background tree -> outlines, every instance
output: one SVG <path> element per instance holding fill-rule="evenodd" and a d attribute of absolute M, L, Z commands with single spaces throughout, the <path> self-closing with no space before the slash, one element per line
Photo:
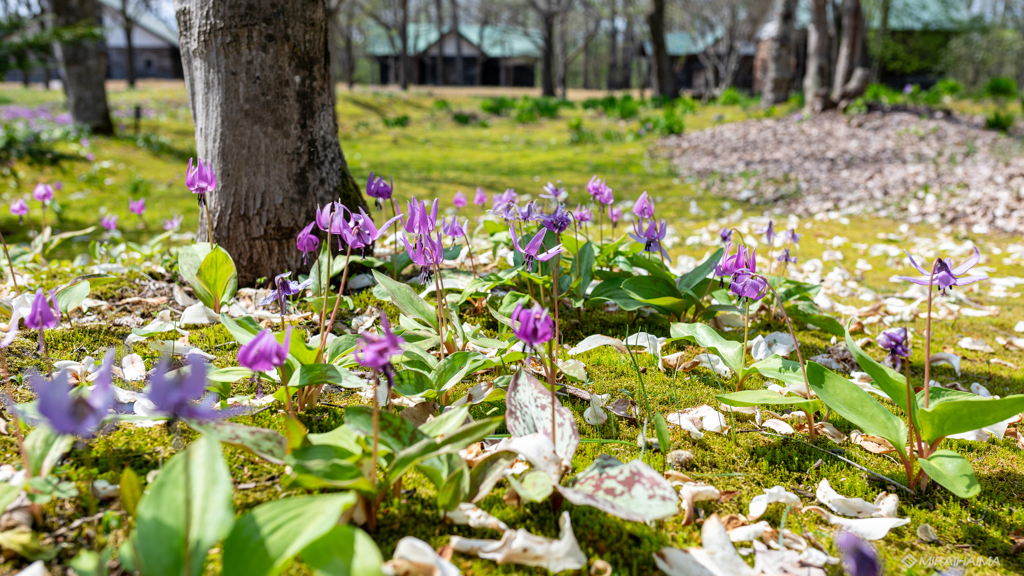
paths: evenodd
<path fill-rule="evenodd" d="M 536 13 L 540 21 L 543 41 L 542 46 L 541 75 L 542 96 L 555 97 L 555 72 L 554 68 L 555 60 L 555 22 L 558 16 L 571 8 L 572 0 L 529 0 L 530 5 Z"/>
<path fill-rule="evenodd" d="M 771 6 L 771 0 L 718 0 L 711 2 L 704 0 L 684 0 L 686 15 L 686 27 L 697 43 L 709 38 L 718 38 L 697 56 L 704 67 L 706 91 L 705 97 L 717 97 L 734 84 L 741 63 L 743 47 L 753 42 Z M 828 0 L 811 0 L 824 2 Z"/>
<path fill-rule="evenodd" d="M 665 0 L 651 0 L 651 5 L 646 17 L 648 25 L 652 48 L 652 79 L 654 92 L 665 97 L 675 97 L 677 92 L 675 84 L 675 76 L 669 58 L 665 38 Z"/>
<path fill-rule="evenodd" d="M 327 50 L 326 9 L 324 0 L 217 0 L 174 0 L 184 71 L 195 130 L 198 155 L 208 161 L 217 175 L 218 185 L 207 204 L 213 223 L 215 240 L 235 258 L 241 283 L 250 285 L 259 279 L 299 268 L 302 257 L 295 247 L 296 234 L 314 218 L 316 206 L 338 198 L 353 210 L 366 205 L 350 173 L 338 140 L 338 127 L 330 94 Z M 207 241 L 205 226 L 199 228 L 198 240 Z"/>
<path fill-rule="evenodd" d="M 843 109 L 852 100 L 863 94 L 866 89 L 870 73 L 868 62 L 865 37 L 865 24 L 860 0 L 843 0 L 842 9 L 842 32 L 833 83 L 831 99 Z"/>
<path fill-rule="evenodd" d="M 762 97 L 761 104 L 765 108 L 787 101 L 793 85 L 794 77 L 793 63 L 795 48 L 795 27 L 797 0 L 778 0 L 775 7 L 774 18 L 776 29 L 770 45 L 765 77 L 762 90 Z"/>
<path fill-rule="evenodd" d="M 93 133 L 111 136 L 114 131 L 110 116 L 104 82 L 106 75 L 106 55 L 98 26 L 99 7 L 96 0 L 47 0 L 54 29 L 77 29 L 80 33 L 66 35 L 54 43 L 54 53 L 63 72 L 64 87 L 68 102 L 68 108 L 75 122 L 88 126 Z"/>
<path fill-rule="evenodd" d="M 806 71 L 803 85 L 806 107 L 810 112 L 819 112 L 830 107 L 829 90 L 830 70 L 829 39 L 827 15 L 827 0 L 810 0 L 811 18 L 808 26 L 807 55 Z"/>
<path fill-rule="evenodd" d="M 136 75 L 134 51 L 134 40 L 132 36 L 132 30 L 136 23 L 137 18 L 144 12 L 152 10 L 153 7 L 152 0 L 120 0 L 119 9 L 118 13 L 120 18 L 120 23 L 125 36 L 126 46 L 126 77 L 129 88 L 134 88 L 137 80 Z"/>

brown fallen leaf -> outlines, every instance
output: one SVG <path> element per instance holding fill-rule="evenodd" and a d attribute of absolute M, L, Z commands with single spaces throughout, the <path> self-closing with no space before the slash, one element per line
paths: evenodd
<path fill-rule="evenodd" d="M 609 411 L 618 416 L 630 420 L 636 420 L 636 416 L 638 409 L 638 405 L 635 401 L 625 398 L 620 398 L 607 407 Z"/>
<path fill-rule="evenodd" d="M 1024 529 L 1018 528 L 1011 533 L 1010 538 L 1013 545 L 1011 549 L 1011 554 L 1014 555 L 1021 553 L 1024 549 Z"/>
<path fill-rule="evenodd" d="M 729 514 L 721 519 L 724 526 L 727 532 L 740 527 L 748 525 L 748 523 L 744 517 L 738 514 Z"/>
<path fill-rule="evenodd" d="M 886 454 L 896 452 L 895 448 L 889 441 L 877 436 L 862 433 L 858 430 L 853 430 L 850 435 L 850 439 L 851 443 L 858 445 L 873 454 Z"/>
<path fill-rule="evenodd" d="M 665 477 L 671 482 L 691 483 L 695 481 L 684 473 L 674 470 L 667 470 L 665 473 Z"/>

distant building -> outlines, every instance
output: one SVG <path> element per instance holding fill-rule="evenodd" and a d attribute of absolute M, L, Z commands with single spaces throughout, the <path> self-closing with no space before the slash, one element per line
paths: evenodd
<path fill-rule="evenodd" d="M 686 32 L 665 32 L 666 50 L 673 68 L 677 89 L 697 94 L 703 94 L 707 89 L 706 71 L 700 55 L 710 49 L 714 49 L 720 41 L 720 35 L 710 34 L 702 38 Z M 754 82 L 753 73 L 753 66 L 756 47 L 754 43 L 748 43 L 740 47 L 739 62 L 733 86 L 739 89 L 751 90 Z M 652 46 L 649 40 L 645 40 L 642 45 L 642 54 L 650 59 L 652 55 Z"/>
<path fill-rule="evenodd" d="M 410 24 L 407 29 L 407 48 L 410 61 L 410 84 L 437 84 L 439 57 L 443 58 L 444 84 L 457 85 L 456 59 L 460 44 L 463 62 L 462 85 L 517 86 L 535 86 L 535 67 L 541 55 L 542 38 L 539 31 L 508 26 L 459 25 L 458 31 L 447 29 L 439 31 L 437 27 L 429 24 Z M 401 48 L 401 39 L 397 32 L 391 33 L 379 27 L 369 33 L 366 42 L 366 53 L 377 62 L 379 71 L 378 80 L 381 84 L 394 84 L 400 81 L 399 71 Z"/>
<path fill-rule="evenodd" d="M 140 10 L 132 16 L 133 24 L 131 34 L 134 56 L 136 78 L 157 78 L 178 79 L 183 78 L 183 72 L 177 31 L 149 11 Z M 127 43 L 121 15 L 121 0 L 98 0 L 101 6 L 101 18 L 105 33 L 107 52 L 107 79 L 125 79 L 127 75 Z"/>

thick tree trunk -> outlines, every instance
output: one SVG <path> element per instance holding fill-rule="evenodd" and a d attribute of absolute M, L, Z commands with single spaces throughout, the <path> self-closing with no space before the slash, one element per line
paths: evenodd
<path fill-rule="evenodd" d="M 462 50 L 461 36 L 458 31 L 459 29 L 459 8 L 456 0 L 451 0 L 450 4 L 452 13 L 452 25 L 456 35 L 456 55 L 455 60 L 456 86 L 462 86 L 465 84 L 464 71 L 464 62 Z"/>
<path fill-rule="evenodd" d="M 803 85 L 807 108 L 812 112 L 819 112 L 828 108 L 830 104 L 828 86 L 830 76 L 829 69 L 829 39 L 826 6 L 828 0 L 811 0 L 811 18 L 808 29 L 807 67 Z"/>
<path fill-rule="evenodd" d="M 842 102 L 850 100 L 861 95 L 866 87 L 865 77 L 868 72 L 862 59 L 864 40 L 864 24 L 862 8 L 860 0 L 843 0 L 843 25 L 842 38 L 836 65 L 836 70 L 832 90 L 832 100 L 842 106 Z"/>
<path fill-rule="evenodd" d="M 349 1 L 346 13 L 345 57 L 345 66 L 346 82 L 350 93 L 354 87 L 354 72 L 355 68 L 353 40 L 353 24 L 355 17 L 355 2 Z"/>
<path fill-rule="evenodd" d="M 401 28 L 400 32 L 401 44 L 401 52 L 400 56 L 401 74 L 400 78 L 401 84 L 401 89 L 405 92 L 408 88 L 409 65 L 408 42 L 408 0 L 401 0 Z"/>
<path fill-rule="evenodd" d="M 555 97 L 554 64 L 554 22 L 556 14 L 552 12 L 541 12 L 543 41 L 541 76 L 542 84 L 542 96 Z"/>
<path fill-rule="evenodd" d="M 889 18 L 891 10 L 891 0 L 881 0 L 880 11 L 879 26 L 877 32 L 877 41 L 878 45 L 877 54 L 874 60 L 871 68 L 870 81 L 874 83 L 881 82 L 884 60 L 888 38 Z"/>
<path fill-rule="evenodd" d="M 609 47 L 608 56 L 607 89 L 612 90 L 619 88 L 618 84 L 619 76 L 618 72 L 619 64 L 618 31 L 615 24 L 617 17 L 617 0 L 611 0 L 610 5 Z"/>
<path fill-rule="evenodd" d="M 437 50 L 435 72 L 436 75 L 435 80 L 435 85 L 442 85 L 446 84 L 443 48 L 444 25 L 443 0 L 435 0 L 436 20 L 439 37 L 439 41 L 437 46 Z"/>
<path fill-rule="evenodd" d="M 68 101 L 67 105 L 74 121 L 88 126 L 94 134 L 110 135 L 114 132 L 107 101 L 104 82 L 106 75 L 106 55 L 101 41 L 88 39 L 54 45 L 54 50 L 58 63 L 63 71 L 63 82 Z M 65 27 L 81 23 L 98 24 L 99 8 L 97 0 L 49 0 L 48 5 L 55 27 Z"/>
<path fill-rule="evenodd" d="M 632 89 L 633 59 L 635 48 L 634 24 L 629 12 L 626 12 L 626 27 L 624 33 L 621 53 L 622 57 L 619 69 L 620 78 L 618 86 L 622 89 Z"/>
<path fill-rule="evenodd" d="M 567 99 L 567 79 L 569 62 L 568 43 L 568 13 L 562 13 L 559 17 L 559 49 L 558 88 L 559 96 L 563 99 Z"/>
<path fill-rule="evenodd" d="M 132 35 L 132 21 L 128 12 L 128 0 L 122 0 L 121 8 L 122 25 L 126 40 L 126 77 L 129 88 L 134 88 L 136 83 L 136 75 L 134 53 L 134 45 Z"/>
<path fill-rule="evenodd" d="M 296 236 L 315 216 L 316 206 L 337 199 L 353 210 L 366 205 L 350 173 L 339 144 L 337 123 L 330 97 L 324 0 L 218 0 L 174 0 L 184 72 L 195 129 L 198 155 L 212 166 L 219 184 L 208 200 L 216 242 L 233 255 L 242 285 L 298 268 L 302 258 L 295 245 Z M 199 227 L 198 240 L 208 241 L 205 225 Z"/>
<path fill-rule="evenodd" d="M 652 0 L 651 9 L 647 14 L 647 21 L 651 37 L 652 53 L 652 72 L 653 91 L 658 95 L 671 98 L 676 96 L 675 80 L 668 53 L 664 35 L 665 15 L 665 0 Z"/>
<path fill-rule="evenodd" d="M 762 107 L 767 108 L 787 101 L 794 82 L 794 69 L 793 71 L 795 23 L 797 0 L 778 0 L 775 12 L 775 21 L 777 25 L 775 36 L 771 41 L 767 63 L 767 68 L 762 91 Z"/>

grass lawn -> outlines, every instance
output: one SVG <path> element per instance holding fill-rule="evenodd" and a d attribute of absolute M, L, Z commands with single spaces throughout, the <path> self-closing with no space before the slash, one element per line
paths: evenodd
<path fill-rule="evenodd" d="M 547 181 L 565 184 L 572 206 L 586 198 L 586 182 L 595 174 L 606 179 L 620 201 L 649 192 L 674 230 L 671 257 L 705 258 L 716 242 L 701 241 L 701 232 L 742 207 L 702 193 L 700 183 L 681 180 L 657 149 L 657 136 L 629 137 L 642 126 L 638 119 L 619 120 L 579 107 L 560 110 L 558 118 L 525 123 L 480 112 L 481 97 L 451 90 L 399 92 L 340 89 L 337 105 L 341 143 L 354 177 L 362 184 L 371 172 L 393 178 L 397 197 L 439 198 L 445 207 L 457 189 L 471 194 L 480 185 L 491 195 L 509 188 L 536 196 Z M 38 203 L 30 200 L 35 182 L 62 182 L 60 231 L 97 226 L 104 211 L 119 213 L 127 239 L 141 240 L 160 231 L 162 220 L 183 213 L 185 231 L 198 226 L 195 198 L 184 186 L 185 167 L 194 147 L 186 95 L 182 84 L 144 82 L 137 91 L 114 87 L 109 98 L 126 136 L 60 144 L 83 159 L 40 170 L 19 162 L 3 170 L 3 204 L 19 197 L 29 199 L 32 223 L 39 221 Z M 899 516 L 911 521 L 874 544 L 883 552 L 889 574 L 925 575 L 928 568 L 906 568 L 899 562 L 908 552 L 917 557 L 999 558 L 998 566 L 970 568 L 968 574 L 1024 573 L 1024 555 L 1011 555 L 1011 533 L 1024 527 L 1024 461 L 1015 438 L 984 442 L 945 440 L 942 446 L 964 454 L 972 463 L 983 492 L 969 501 L 937 488 L 911 495 L 900 492 Z M 793 439 L 758 434 L 751 419 L 740 418 L 731 434 L 709 434 L 694 442 L 681 428 L 671 428 L 673 447 L 692 451 L 695 463 L 686 473 L 725 491 L 739 491 L 731 500 L 698 504 L 700 515 L 746 514 L 750 498 L 777 484 L 799 494 L 812 493 L 823 478 L 842 495 L 873 501 L 878 493 L 897 489 L 824 452 L 832 451 L 886 477 L 905 483 L 904 468 L 889 456 L 872 454 L 848 442 L 841 445 L 820 437 L 813 448 Z M 857 291 L 865 287 L 881 299 L 905 291 L 908 284 L 889 282 L 894 274 L 918 275 L 891 256 L 872 255 L 873 244 L 915 250 L 915 239 L 926 239 L 928 248 L 974 242 L 985 256 L 981 264 L 991 277 L 1024 277 L 1024 250 L 1012 246 L 1021 240 L 997 235 L 944 237 L 927 225 L 899 229 L 900 222 L 868 218 L 799 220 L 800 264 L 841 252 L 844 259 L 823 261 L 823 275 L 836 268 L 848 271 Z M 933 351 L 949 348 L 964 358 L 960 376 L 948 365 L 932 369 L 932 378 L 944 384 L 982 384 L 994 395 L 1024 394 L 1024 353 L 995 345 L 996 335 L 1011 335 L 1024 314 L 1021 297 L 995 297 L 986 283 L 966 288 L 964 307 L 992 307 L 993 315 L 936 322 Z M 116 483 L 126 465 L 144 477 L 177 451 L 165 426 L 138 429 L 122 425 L 115 432 L 74 447 L 55 474 L 77 484 L 82 497 L 44 505 L 44 533 L 116 505 L 89 497 L 89 483 L 99 478 Z M 596 509 L 563 503 L 584 553 L 610 562 L 615 574 L 655 574 L 652 554 L 665 546 L 683 547 L 700 545 L 700 525 L 684 526 L 682 515 L 650 525 L 622 521 Z M 439 548 L 453 534 L 497 539 L 498 534 L 445 524 L 437 511 L 434 487 L 415 473 L 407 477 L 401 498 L 385 504 L 374 538 L 387 560 L 399 539 L 412 534 Z M 653 411 L 664 414 L 702 404 L 718 405 L 719 383 L 709 370 L 662 372 L 654 355 L 639 355 Z M 656 314 L 635 317 L 590 308 L 578 316 L 563 316 L 563 342 L 573 345 L 592 333 L 620 337 L 642 330 L 668 337 L 669 320 Z M 604 452 L 625 461 L 639 457 L 637 425 L 616 417 L 601 428 L 583 421 L 586 403 L 569 401 L 584 439 L 620 440 L 620 443 L 582 443 L 573 462 L 575 474 Z M 236 511 L 301 491 L 279 488 L 281 469 L 239 449 L 225 449 L 234 482 L 256 484 L 233 495 Z M 607 347 L 580 354 L 589 375 L 588 391 L 638 399 L 641 393 L 629 358 Z M 105 345 L 117 346 L 122 357 L 130 329 L 111 324 L 70 328 L 51 333 L 48 342 L 54 360 L 71 359 Z M 511 507 L 503 502 L 504 482 L 479 504 L 511 527 L 557 538 L 559 513 L 549 502 Z M 55 563 L 65 562 L 84 546 L 94 550 L 123 541 L 127 535 L 122 516 L 108 516 L 71 533 Z M 754 107 L 702 105 L 683 117 L 688 131 L 763 115 Z M 188 342 L 217 355 L 216 366 L 236 365 L 237 344 L 222 326 L 192 329 Z M 310 432 L 326 432 L 342 422 L 342 406 L 363 403 L 357 395 L 336 394 L 301 417 Z M 787 513 L 785 528 L 818 539 L 837 557 L 832 528 L 812 514 Z M 544 573 L 539 570 L 456 555 L 453 562 L 467 574 Z M 0 99 L 18 105 L 61 104 L 61 93 L 3 86 Z M 8 354 L 13 375 L 42 364 L 32 339 L 21 336 Z M 800 324 L 797 333 L 805 359 L 826 352 L 832 336 Z M 910 376 L 919 383 L 924 373 L 923 319 L 897 323 L 915 331 Z M 4 210 L 0 227 L 9 242 L 27 242 L 26 229 Z M 283 431 L 283 416 L 275 409 L 238 420 Z M 982 338 L 996 349 L 991 355 L 956 348 L 963 337 Z M 578 117 L 595 140 L 573 145 L 570 120 Z M 464 319 L 494 332 L 500 327 L 488 314 L 466 311 Z M 145 225 L 128 213 L 128 198 L 147 198 Z M 111 298 L 132 285 L 127 280 L 103 286 L 92 298 Z M 19 461 L 14 439 L 2 435 L 3 463 Z M 751 336 L 786 330 L 781 323 L 761 321 L 751 327 Z M 773 504 L 762 518 L 778 529 L 785 507 Z M 86 239 L 63 248 L 60 257 L 70 260 L 88 248 Z M 924 543 L 916 533 L 922 523 L 934 527 L 940 542 Z M 673 342 L 662 353 L 682 352 L 694 359 L 702 349 Z M 757 238 L 751 218 L 763 216 L 748 210 L 735 222 Z M 131 111 L 137 103 L 144 111 L 138 136 L 133 134 Z M 451 397 L 459 397 L 481 379 L 476 376 L 457 385 Z M 834 413 L 828 419 L 847 434 L 854 426 Z M 15 571 L 25 563 L 15 557 L 0 565 L 0 572 Z M 660 472 L 663 456 L 647 451 L 644 459 Z M 833 296 L 839 303 L 863 308 L 872 302 Z M 503 412 L 503 407 L 474 407 L 473 416 Z M 376 304 L 368 291 L 356 297 L 357 307 Z M 781 229 L 788 215 L 780 205 L 772 215 Z M 220 558 L 215 551 L 206 572 L 219 573 Z M 287 570 L 289 574 L 311 573 L 298 563 Z M 403 116 L 409 117 L 406 127 L 386 127 Z M 640 108 L 640 117 L 660 115 L 661 111 Z M 237 394 L 252 388 L 245 381 L 234 384 Z M 761 388 L 763 380 L 755 375 L 746 387 Z M 56 285 L 60 272 L 39 279 Z M 149 368 L 158 358 L 141 350 Z M 454 119 L 459 113 L 469 116 L 465 126 Z M 25 387 L 17 393 L 20 402 L 29 399 Z M 149 323 L 153 310 L 137 313 Z M 726 336 L 742 340 L 742 329 Z M 501 368 L 484 379 L 509 373 Z M 871 336 L 882 327 L 868 325 Z"/>

